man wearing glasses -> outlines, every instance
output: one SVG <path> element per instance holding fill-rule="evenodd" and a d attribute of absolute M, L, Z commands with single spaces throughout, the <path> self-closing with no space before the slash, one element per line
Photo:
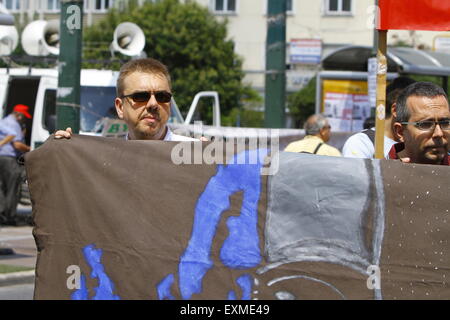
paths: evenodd
<path fill-rule="evenodd" d="M 173 134 L 167 125 L 170 114 L 170 102 L 172 97 L 170 75 L 165 65 L 155 59 L 148 58 L 132 60 L 122 66 L 117 83 L 117 96 L 115 100 L 115 107 L 119 118 L 124 120 L 127 124 L 129 129 L 128 139 L 133 140 L 153 140 L 176 141 L 199 141 L 195 139 L 179 135 Z M 55 138 L 70 138 L 72 132 L 69 127 L 64 131 L 60 130 L 55 133 Z"/>
<path fill-rule="evenodd" d="M 450 110 L 447 96 L 442 88 L 432 83 L 424 82 L 418 82 L 408 86 L 400 95 L 397 100 L 396 107 L 396 122 L 394 125 L 394 131 L 401 142 L 393 146 L 388 157 L 390 159 L 400 159 L 404 162 L 426 164 L 449 165 L 448 145 L 450 136 Z"/>

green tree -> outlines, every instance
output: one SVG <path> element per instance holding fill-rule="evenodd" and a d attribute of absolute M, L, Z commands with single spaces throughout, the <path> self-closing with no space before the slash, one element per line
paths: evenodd
<path fill-rule="evenodd" d="M 288 107 L 290 112 L 293 117 L 297 128 L 302 128 L 304 123 L 309 116 L 315 113 L 316 87 L 316 77 L 313 77 L 305 87 L 298 91 L 292 94 L 288 98 Z"/>
<path fill-rule="evenodd" d="M 111 60 L 111 54 L 108 49 L 109 44 L 112 40 L 114 29 L 122 22 L 128 21 L 136 23 L 144 32 L 146 39 L 145 51 L 148 56 L 159 60 L 168 66 L 172 79 L 172 83 L 175 99 L 182 112 L 186 113 L 195 94 L 200 91 L 210 90 L 219 91 L 222 116 L 228 116 L 232 109 L 241 106 L 244 101 L 257 97 L 257 93 L 248 86 L 242 84 L 244 73 L 242 69 L 242 60 L 234 52 L 234 44 L 232 40 L 227 39 L 227 21 L 220 22 L 204 7 L 190 1 L 181 4 L 179 0 L 165 0 L 154 2 L 147 2 L 142 6 L 138 6 L 132 2 L 122 10 L 112 9 L 105 18 L 93 27 L 86 28 L 84 32 L 85 39 L 84 62 L 83 67 L 99 68 L 103 66 L 94 60 L 109 60 L 108 68 L 118 69 L 123 61 L 130 58 L 116 54 L 116 59 Z M 212 114 L 209 108 L 202 108 L 202 116 L 211 119 Z"/>

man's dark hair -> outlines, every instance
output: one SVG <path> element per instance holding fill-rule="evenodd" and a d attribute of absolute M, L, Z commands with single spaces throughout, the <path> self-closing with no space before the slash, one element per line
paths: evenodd
<path fill-rule="evenodd" d="M 407 106 L 407 101 L 409 97 L 413 96 L 433 98 L 439 96 L 443 96 L 448 99 L 446 94 L 444 90 L 439 86 L 433 83 L 429 82 L 417 82 L 410 85 L 402 91 L 397 99 L 396 109 L 397 113 L 397 122 L 407 122 L 411 115 L 409 110 Z"/>
<path fill-rule="evenodd" d="M 376 123 L 375 122 L 375 117 L 370 117 L 366 118 L 363 124 L 363 129 L 370 129 L 374 127 L 375 127 Z"/>
<path fill-rule="evenodd" d="M 386 91 L 386 118 L 389 118 L 391 115 L 391 108 L 392 106 L 396 101 L 403 89 L 416 82 L 414 79 L 405 76 L 401 76 L 396 78 L 387 86 Z"/>

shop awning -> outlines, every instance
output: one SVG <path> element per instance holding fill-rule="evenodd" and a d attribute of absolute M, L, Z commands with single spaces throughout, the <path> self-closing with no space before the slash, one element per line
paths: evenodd
<path fill-rule="evenodd" d="M 450 54 L 420 50 L 406 47 L 389 47 L 387 52 L 388 62 L 388 72 L 404 74 L 430 75 L 435 76 L 450 76 Z M 340 48 L 323 58 L 322 65 L 324 70 L 354 71 L 367 72 L 367 60 L 373 56 L 373 48 L 368 46 L 348 46 Z"/>

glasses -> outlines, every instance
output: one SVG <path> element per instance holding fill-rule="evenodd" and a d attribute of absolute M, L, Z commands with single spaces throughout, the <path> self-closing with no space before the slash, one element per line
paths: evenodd
<path fill-rule="evenodd" d="M 141 92 L 137 92 L 127 95 L 123 95 L 122 98 L 131 98 L 134 102 L 141 103 L 146 103 L 150 100 L 152 95 L 154 95 L 157 102 L 162 103 L 167 103 L 171 101 L 172 95 L 170 92 L 164 91 L 159 91 L 151 92 L 147 91 L 143 91 Z"/>
<path fill-rule="evenodd" d="M 426 131 L 430 131 L 435 129 L 436 124 L 439 124 L 441 130 L 450 130 L 450 119 L 445 119 L 447 120 L 433 121 L 429 120 L 416 122 L 402 122 L 400 123 L 405 125 L 409 124 L 413 125 L 420 130 Z"/>

